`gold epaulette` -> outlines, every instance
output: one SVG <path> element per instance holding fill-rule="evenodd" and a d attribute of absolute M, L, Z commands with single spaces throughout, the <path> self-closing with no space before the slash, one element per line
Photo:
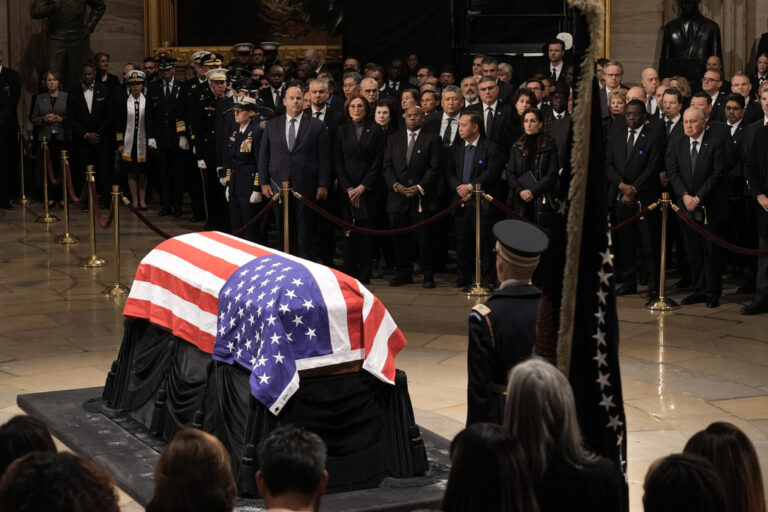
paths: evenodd
<path fill-rule="evenodd" d="M 472 308 L 472 311 L 474 311 L 478 313 L 483 316 L 487 316 L 491 311 L 485 304 L 478 304 Z"/>
<path fill-rule="evenodd" d="M 116 139 L 118 142 L 122 142 L 124 139 L 124 134 L 122 133 L 117 133 L 116 135 Z"/>
<path fill-rule="evenodd" d="M 177 133 L 183 132 L 187 130 L 186 129 L 185 122 L 182 120 L 176 122 L 176 129 Z"/>
<path fill-rule="evenodd" d="M 231 169 L 227 169 L 226 172 L 226 182 L 230 182 L 231 180 Z"/>
<path fill-rule="evenodd" d="M 254 180 L 254 184 L 253 182 L 254 187 L 258 187 L 259 185 L 259 174 L 257 171 L 255 174 Z"/>

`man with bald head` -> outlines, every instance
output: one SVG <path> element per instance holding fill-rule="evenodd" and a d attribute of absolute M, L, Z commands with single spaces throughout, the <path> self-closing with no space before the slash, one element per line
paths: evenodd
<path fill-rule="evenodd" d="M 389 136 L 383 159 L 383 175 L 388 189 L 387 208 L 392 227 L 396 229 L 410 226 L 426 219 L 436 210 L 439 194 L 436 185 L 443 180 L 440 174 L 442 169 L 443 145 L 439 135 L 422 129 L 425 115 L 419 106 L 410 106 L 404 114 L 405 129 Z M 412 245 L 410 235 L 399 235 L 394 239 L 396 277 L 390 280 L 389 286 L 400 286 L 413 283 L 413 271 L 410 259 Z M 434 288 L 434 255 L 433 228 L 426 226 L 417 230 L 416 235 L 419 245 L 424 288 Z"/>
<path fill-rule="evenodd" d="M 706 116 L 703 110 L 691 106 L 684 112 L 683 119 L 684 136 L 671 140 L 668 146 L 665 160 L 668 175 L 683 212 L 695 222 L 714 235 L 723 238 L 727 227 L 728 203 L 727 189 L 724 185 L 725 153 L 723 140 L 706 129 Z M 723 256 L 719 247 L 705 239 L 686 225 L 682 224 L 683 237 L 689 261 L 692 280 L 692 293 L 683 299 L 682 305 L 705 303 L 709 309 L 718 307 L 722 289 L 722 274 Z"/>
<path fill-rule="evenodd" d="M 644 123 L 649 129 L 661 133 L 664 127 L 664 124 L 656 114 L 656 110 L 652 113 L 648 112 L 648 107 L 649 101 L 652 97 L 655 105 L 655 96 L 647 96 L 646 88 L 638 86 L 634 86 L 627 91 L 626 100 L 627 105 L 631 100 L 638 100 L 642 102 L 646 105 L 646 111 L 649 115 L 645 118 Z M 616 120 L 622 120 L 622 127 L 625 126 L 625 116 L 619 116 Z"/>
<path fill-rule="evenodd" d="M 651 116 L 656 115 L 659 106 L 656 101 L 656 91 L 660 84 L 658 73 L 654 68 L 650 67 L 643 70 L 641 76 L 642 89 L 643 89 L 646 95 L 646 110 Z"/>

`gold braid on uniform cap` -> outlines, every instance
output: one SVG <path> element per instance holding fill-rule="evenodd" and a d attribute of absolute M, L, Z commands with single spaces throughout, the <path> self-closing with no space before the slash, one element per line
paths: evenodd
<path fill-rule="evenodd" d="M 496 250 L 498 255 L 506 262 L 519 267 L 527 268 L 534 267 L 539 263 L 540 255 L 529 257 L 522 256 L 511 251 L 498 241 L 496 243 Z"/>

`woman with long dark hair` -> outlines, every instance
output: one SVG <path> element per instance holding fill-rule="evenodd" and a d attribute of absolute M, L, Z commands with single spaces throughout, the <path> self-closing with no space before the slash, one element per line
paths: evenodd
<path fill-rule="evenodd" d="M 716 422 L 691 437 L 684 448 L 684 452 L 699 455 L 710 461 L 723 481 L 729 512 L 766 512 L 765 496 L 760 466 L 755 447 L 746 435 L 735 425 L 725 422 Z"/>
<path fill-rule="evenodd" d="M 352 94 L 345 103 L 346 122 L 339 128 L 334 153 L 335 169 L 343 196 L 343 213 L 346 220 L 358 226 L 369 227 L 376 214 L 373 210 L 376 205 L 371 199 L 380 185 L 382 158 L 385 142 L 384 133 L 379 124 L 370 119 L 370 105 L 361 94 Z M 344 271 L 366 284 L 370 281 L 372 271 L 373 241 L 371 237 L 350 232 L 344 238 Z"/>
<path fill-rule="evenodd" d="M 501 425 L 489 423 L 475 423 L 459 433 L 452 442 L 450 449 L 452 465 L 442 503 L 441 510 L 445 512 L 494 511 L 499 512 L 536 512 L 538 509 L 518 442 Z"/>
<path fill-rule="evenodd" d="M 522 117 L 524 134 L 513 144 L 507 167 L 507 180 L 509 188 L 508 205 L 528 219 L 541 225 L 548 225 L 548 214 L 552 211 L 551 198 L 556 186 L 559 165 L 556 145 L 552 140 L 542 132 L 543 120 L 541 112 L 534 107 L 524 111 Z"/>

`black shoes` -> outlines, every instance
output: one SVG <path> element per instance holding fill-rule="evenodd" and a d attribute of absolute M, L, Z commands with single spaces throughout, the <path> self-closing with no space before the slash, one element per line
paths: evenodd
<path fill-rule="evenodd" d="M 158 215 L 161 217 L 167 216 L 171 214 L 171 210 L 167 208 L 163 208 L 159 211 Z"/>
<path fill-rule="evenodd" d="M 413 281 L 412 277 L 393 277 L 389 282 L 389 286 L 393 287 L 397 287 L 413 283 Z"/>
<path fill-rule="evenodd" d="M 706 303 L 710 300 L 704 294 L 700 293 L 692 293 L 684 298 L 681 302 L 684 305 L 690 305 L 700 303 Z M 717 306 L 712 306 L 715 307 Z"/>
<path fill-rule="evenodd" d="M 754 301 L 749 304 L 741 308 L 740 313 L 743 315 L 754 315 L 763 313 L 768 312 L 768 305 L 764 302 L 756 302 Z"/>
<path fill-rule="evenodd" d="M 736 292 L 739 294 L 751 294 L 755 292 L 755 286 L 754 282 L 752 283 L 747 283 L 737 288 Z"/>
<path fill-rule="evenodd" d="M 715 308 L 719 307 L 720 303 L 719 302 L 719 298 L 715 297 L 710 297 L 706 299 L 706 307 L 709 308 Z"/>
<path fill-rule="evenodd" d="M 425 278 L 423 282 L 423 288 L 428 289 L 432 289 L 436 287 L 434 280 L 430 278 Z"/>
<path fill-rule="evenodd" d="M 616 295 L 620 296 L 636 294 L 637 292 L 637 285 L 634 283 L 630 283 L 626 282 L 617 290 Z"/>

